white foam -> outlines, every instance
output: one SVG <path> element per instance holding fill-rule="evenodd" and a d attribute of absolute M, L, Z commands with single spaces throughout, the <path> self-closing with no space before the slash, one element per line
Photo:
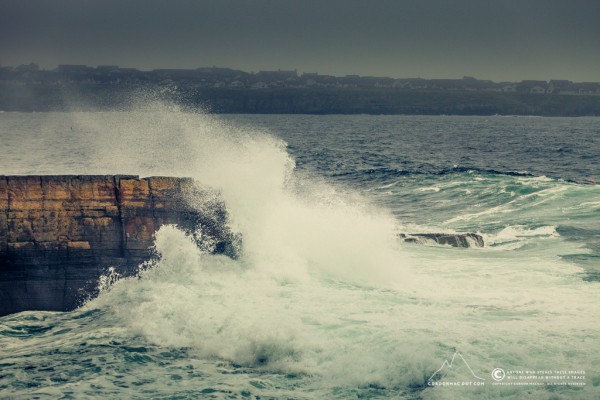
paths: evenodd
<path fill-rule="evenodd" d="M 540 237 L 556 237 L 560 236 L 556 230 L 556 226 L 543 226 L 535 228 L 531 228 L 521 225 L 517 225 L 513 226 L 509 226 L 494 234 L 483 235 L 486 243 L 495 244 L 521 240 L 525 238 Z"/>
<path fill-rule="evenodd" d="M 189 175 L 220 190 L 231 216 L 233 228 L 243 234 L 244 252 L 239 260 L 204 254 L 182 233 L 171 227 L 163 227 L 157 236 L 156 247 L 162 258 L 138 279 L 121 280 L 88 306 L 105 309 L 130 331 L 160 345 L 189 348 L 201 357 L 219 359 L 265 371 L 302 374 L 321 386 L 381 385 L 392 389 L 422 384 L 457 348 L 469 360 L 472 368 L 485 377 L 495 368 L 592 368 L 599 347 L 594 338 L 600 326 L 596 317 L 600 290 L 578 279 L 579 268 L 559 260 L 553 250 L 509 252 L 467 251 L 415 246 L 399 246 L 395 238 L 396 223 L 388 214 L 333 188 L 298 177 L 283 142 L 263 132 L 242 131 L 203 115 L 186 115 L 170 109 L 166 117 L 169 122 L 163 128 L 181 134 L 169 155 L 152 148 L 160 131 L 149 127 L 150 135 L 139 153 L 146 172 Z M 495 243 L 538 237 L 560 240 L 553 225 L 534 229 L 512 225 L 490 238 Z M 137 114 L 127 142 L 144 141 L 135 124 L 157 125 L 156 118 L 146 122 Z M 426 389 L 425 398 L 461 397 L 465 393 Z M 476 215 L 510 213 L 513 205 L 490 209 Z M 491 398 L 510 396 L 510 392 L 491 389 L 484 395 Z M 545 399 L 545 390 L 532 388 L 527 396 Z M 514 389 L 517 398 L 524 392 Z"/>

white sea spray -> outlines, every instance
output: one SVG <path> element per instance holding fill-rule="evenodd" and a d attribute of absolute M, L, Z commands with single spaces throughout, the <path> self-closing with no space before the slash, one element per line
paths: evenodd
<path fill-rule="evenodd" d="M 268 131 L 227 122 L 210 115 L 184 112 L 173 106 L 156 103 L 124 113 L 75 113 L 68 116 L 75 130 L 93 146 L 72 143 L 70 130 L 56 133 L 77 157 L 57 169 L 61 172 L 79 168 L 91 173 L 189 176 L 217 190 L 225 201 L 232 229 L 242 235 L 244 245 L 239 259 L 209 254 L 196 247 L 193 240 L 173 226 L 164 226 L 156 235 L 157 258 L 135 277 L 121 280 L 108 276 L 99 296 L 77 312 L 64 314 L 32 313 L 4 319 L 2 331 L 14 336 L 0 343 L 8 354 L 0 381 L 7 393 L 88 396 L 136 397 L 145 389 L 166 397 L 175 393 L 248 397 L 351 398 L 362 397 L 446 399 L 572 399 L 597 398 L 598 310 L 600 295 L 596 283 L 582 281 L 582 268 L 561 256 L 575 253 L 586 254 L 580 242 L 568 241 L 559 231 L 564 219 L 595 216 L 597 188 L 544 178 L 483 176 L 427 176 L 429 190 L 404 191 L 402 184 L 377 184 L 389 196 L 413 196 L 449 207 L 464 198 L 476 204 L 452 216 L 444 214 L 433 224 L 406 224 L 361 195 L 300 173 L 284 141 Z M 481 250 L 405 245 L 395 238 L 401 228 L 454 232 L 468 226 L 480 226 L 489 245 Z M 495 386 L 491 373 L 495 370 L 586 370 L 586 387 Z M 458 352 L 477 376 L 464 369 L 446 369 L 435 383 L 485 379 L 484 387 L 429 387 L 431 376 Z M 54 171 L 58 158 L 46 160 Z M 43 388 L 26 388 L 42 380 Z M 42 368 L 52 368 L 56 381 Z M 38 366 L 30 365 L 34 351 Z M 22 333 L 27 339 L 13 339 Z"/>

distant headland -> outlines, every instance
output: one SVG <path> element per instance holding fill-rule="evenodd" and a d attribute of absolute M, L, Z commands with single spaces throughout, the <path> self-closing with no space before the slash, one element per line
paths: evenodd
<path fill-rule="evenodd" d="M 147 71 L 110 65 L 91 66 L 83 65 L 60 65 L 52 70 L 43 70 L 33 63 L 14 67 L 6 66 L 0 67 L 0 111 L 15 111 L 118 110 L 127 107 L 133 97 L 143 92 L 158 94 L 163 98 L 190 107 L 198 107 L 217 113 L 365 114 L 484 115 L 600 116 L 600 82 L 574 82 L 567 80 L 525 80 L 518 82 L 496 82 L 468 77 L 453 79 L 396 78 L 347 75 L 342 77 L 312 73 L 299 73 L 295 70 L 280 70 L 251 72 L 219 67 L 206 67 L 194 69 L 158 69 Z"/>

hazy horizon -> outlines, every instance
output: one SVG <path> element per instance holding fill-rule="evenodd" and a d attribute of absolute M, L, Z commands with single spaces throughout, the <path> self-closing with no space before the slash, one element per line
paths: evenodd
<path fill-rule="evenodd" d="M 508 0 L 483 2 L 479 0 L 383 0 L 372 2 L 354 0 L 298 1 L 185 0 L 168 2 L 156 0 L 106 1 L 34 0 L 26 1 L 0 0 L 0 65 L 16 66 L 33 62 L 49 70 L 60 64 L 116 65 L 147 70 L 162 68 L 191 68 L 221 66 L 250 72 L 281 69 L 332 75 L 388 76 L 394 78 L 459 78 L 471 76 L 484 80 L 506 81 L 566 79 L 579 82 L 600 82 L 600 55 L 598 51 L 600 3 L 583 0 Z"/>
<path fill-rule="evenodd" d="M 427 80 L 432 79 L 458 79 L 456 80 L 474 78 L 478 80 L 482 80 L 491 81 L 496 83 L 507 82 L 516 83 L 529 80 L 549 81 L 554 79 L 533 78 L 527 79 L 505 80 L 483 79 L 476 76 L 453 76 L 426 78 L 421 76 L 401 76 L 393 77 L 381 75 L 377 76 L 372 75 L 352 74 L 345 75 L 337 74 L 325 74 L 318 71 L 302 71 L 296 68 L 292 68 L 288 70 L 277 68 L 266 68 L 262 70 L 250 71 L 238 68 L 222 65 L 214 65 L 210 66 L 206 65 L 187 68 L 171 67 L 141 68 L 131 65 L 103 64 L 94 65 L 85 63 L 77 64 L 67 64 L 63 63 L 50 66 L 44 66 L 32 61 L 29 63 L 24 63 L 17 65 L 0 65 L 0 67 L 10 67 L 15 68 L 20 65 L 35 64 L 42 70 L 50 71 L 54 71 L 61 65 L 84 65 L 88 67 L 95 68 L 103 66 L 116 66 L 120 68 L 133 68 L 143 72 L 151 72 L 155 70 L 161 70 L 165 69 L 174 70 L 191 70 L 207 68 L 223 68 L 242 71 L 248 73 L 255 74 L 262 71 L 267 72 L 280 70 L 281 71 L 296 71 L 299 77 L 305 73 L 316 73 L 323 76 L 332 76 L 338 78 L 342 78 L 348 76 L 357 76 L 365 78 L 382 78 L 405 79 L 423 79 Z M 575 83 L 600 83 L 600 79 L 597 81 L 587 81 L 569 80 Z"/>

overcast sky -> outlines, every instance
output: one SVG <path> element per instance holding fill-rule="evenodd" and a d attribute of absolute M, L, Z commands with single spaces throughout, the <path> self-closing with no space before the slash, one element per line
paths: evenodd
<path fill-rule="evenodd" d="M 45 68 L 53 68 L 59 64 L 114 64 L 142 69 L 167 68 L 195 68 L 203 66 L 225 66 L 249 71 L 285 69 L 336 75 L 352 74 L 397 77 L 456 78 L 472 76 L 482 79 L 518 81 L 524 79 L 570 79 L 576 81 L 600 81 L 600 0 L 162 0 L 0 0 L 0 65 L 13 65 L 34 62 Z"/>

